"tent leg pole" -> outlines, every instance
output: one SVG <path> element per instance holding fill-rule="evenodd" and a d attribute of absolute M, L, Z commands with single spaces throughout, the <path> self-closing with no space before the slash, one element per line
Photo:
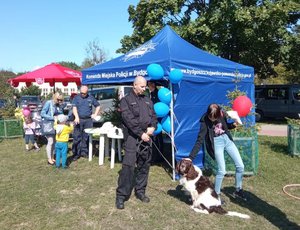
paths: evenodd
<path fill-rule="evenodd" d="M 173 83 L 169 82 L 169 87 L 172 94 L 171 100 L 170 107 L 171 128 L 171 142 L 172 158 L 172 178 L 174 182 L 175 180 L 175 153 L 174 148 L 175 144 L 174 139 L 174 118 L 173 114 L 174 110 L 173 111 L 174 102 L 173 91 L 172 84 Z"/>

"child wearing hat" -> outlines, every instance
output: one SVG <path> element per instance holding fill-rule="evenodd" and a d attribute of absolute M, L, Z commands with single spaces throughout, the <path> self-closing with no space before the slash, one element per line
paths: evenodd
<path fill-rule="evenodd" d="M 39 151 L 40 149 L 35 140 L 35 134 L 36 124 L 32 119 L 30 115 L 24 117 L 24 121 L 23 125 L 24 133 L 25 145 L 26 151 L 30 151 L 29 144 L 30 141 L 33 146 L 34 144 L 35 150 L 35 151 Z"/>
<path fill-rule="evenodd" d="M 56 131 L 56 140 L 55 149 L 56 157 L 56 161 L 55 163 L 57 168 L 61 167 L 60 166 L 60 159 L 62 168 L 67 168 L 66 161 L 67 163 L 67 154 L 68 148 L 69 134 L 71 134 L 72 133 L 74 128 L 72 123 L 70 124 L 67 123 L 68 117 L 65 115 L 61 114 L 57 116 L 57 118 L 54 127 Z"/>

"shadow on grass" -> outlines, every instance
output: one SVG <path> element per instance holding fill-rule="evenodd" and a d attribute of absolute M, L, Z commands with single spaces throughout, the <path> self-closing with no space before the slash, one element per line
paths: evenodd
<path fill-rule="evenodd" d="M 230 198 L 230 201 L 242 207 L 246 208 L 255 213 L 262 216 L 279 229 L 300 229 L 299 225 L 295 224 L 297 223 L 292 222 L 287 218 L 286 214 L 276 207 L 271 205 L 254 194 L 248 191 L 245 191 L 245 195 L 250 199 L 246 202 L 242 201 L 243 200 L 233 198 L 231 195 L 234 191 L 235 189 L 232 187 L 227 187 L 223 189 L 223 193 L 228 197 Z"/>
<path fill-rule="evenodd" d="M 47 138 L 45 136 L 41 135 L 37 135 L 35 136 L 36 140 L 36 141 L 39 147 L 41 147 L 45 145 L 47 145 Z"/>
<path fill-rule="evenodd" d="M 182 202 L 186 203 L 188 205 L 192 205 L 192 201 L 191 197 L 189 193 L 183 189 L 183 186 L 179 185 L 177 185 L 175 189 L 176 190 L 169 190 L 168 189 L 167 194 L 181 201 Z"/>
<path fill-rule="evenodd" d="M 270 146 L 270 150 L 271 148 L 272 152 L 279 153 L 286 155 L 289 155 L 288 150 L 288 146 L 286 144 L 276 143 L 270 141 L 266 141 L 265 140 L 264 145 Z"/>
<path fill-rule="evenodd" d="M 279 153 L 281 153 L 285 155 L 289 155 L 288 150 L 288 149 L 287 145 L 274 143 L 270 145 L 272 151 Z"/>

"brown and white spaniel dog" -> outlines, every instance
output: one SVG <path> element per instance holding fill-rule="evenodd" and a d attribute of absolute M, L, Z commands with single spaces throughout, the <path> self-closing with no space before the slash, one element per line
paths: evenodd
<path fill-rule="evenodd" d="M 181 176 L 179 183 L 190 193 L 193 203 L 191 207 L 194 211 L 206 214 L 209 214 L 213 212 L 224 215 L 235 216 L 242 218 L 246 218 L 246 219 L 250 218 L 248 215 L 236 212 L 227 211 L 221 206 L 221 202 L 217 194 L 214 189 L 214 187 L 209 178 L 202 175 L 201 169 L 194 165 L 191 160 L 183 159 L 177 163 L 176 168 L 177 173 Z"/>

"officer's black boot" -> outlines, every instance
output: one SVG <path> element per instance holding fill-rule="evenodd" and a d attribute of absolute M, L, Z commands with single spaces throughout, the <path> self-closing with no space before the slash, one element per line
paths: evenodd
<path fill-rule="evenodd" d="M 124 199 L 122 198 L 117 197 L 116 200 L 116 208 L 119 209 L 124 209 L 125 208 L 124 205 Z"/>
<path fill-rule="evenodd" d="M 140 200 L 145 203 L 149 203 L 150 202 L 150 198 L 148 197 L 144 194 L 136 194 L 136 198 Z"/>

